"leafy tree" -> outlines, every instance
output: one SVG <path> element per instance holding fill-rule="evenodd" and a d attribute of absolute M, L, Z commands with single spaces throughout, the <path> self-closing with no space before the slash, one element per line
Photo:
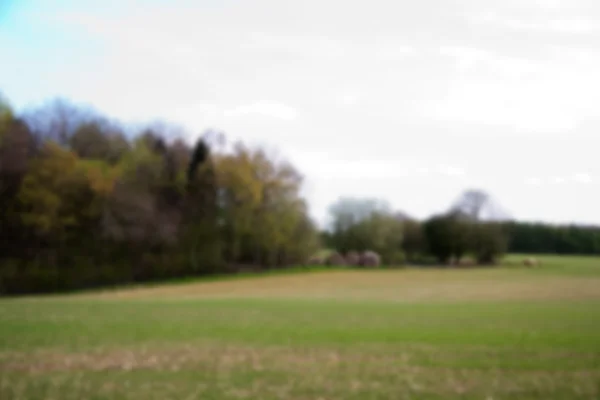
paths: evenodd
<path fill-rule="evenodd" d="M 507 215 L 499 206 L 495 204 L 489 195 L 483 191 L 471 189 L 464 192 L 453 206 L 449 214 L 454 217 L 455 237 L 455 250 L 454 255 L 457 260 L 467 251 L 473 254 L 479 263 L 492 263 L 505 252 L 507 239 L 504 231 L 498 221 L 505 219 Z"/>
<path fill-rule="evenodd" d="M 71 148 L 79 157 L 95 159 L 109 159 L 110 145 L 108 136 L 103 131 L 99 124 L 95 122 L 89 122 L 83 124 L 78 127 L 69 139 L 69 144 Z"/>
<path fill-rule="evenodd" d="M 380 254 L 384 262 L 390 264 L 400 263 L 404 258 L 402 249 L 403 233 L 403 219 L 393 213 L 386 202 L 374 199 L 342 198 L 330 207 L 332 233 L 330 237 L 331 244 L 338 250 L 344 253 L 352 251 L 364 251 L 371 250 Z"/>
<path fill-rule="evenodd" d="M 501 224 L 492 222 L 483 222 L 473 226 L 472 250 L 478 263 L 483 264 L 491 264 L 497 261 L 498 258 L 506 252 L 507 244 L 507 236 Z"/>
<path fill-rule="evenodd" d="M 219 155 L 216 166 L 220 191 L 219 202 L 222 212 L 222 224 L 227 260 L 233 263 L 246 263 L 267 265 L 271 266 L 288 264 L 295 260 L 303 262 L 308 258 L 316 239 L 316 233 L 310 220 L 307 215 L 307 208 L 300 194 L 302 177 L 288 162 L 275 160 L 260 148 L 252 149 L 238 142 L 234 147 L 233 153 Z"/>
<path fill-rule="evenodd" d="M 426 240 L 421 223 L 420 222 L 412 219 L 405 219 L 403 222 L 403 235 L 402 248 L 408 261 L 415 261 L 418 256 L 426 253 L 427 249 L 427 245 Z"/>
<path fill-rule="evenodd" d="M 111 164 L 116 164 L 129 150 L 129 144 L 121 131 L 99 121 L 91 121 L 78 126 L 68 140 L 69 146 L 78 156 L 82 158 L 103 160 Z"/>
<path fill-rule="evenodd" d="M 221 236 L 219 228 L 218 183 L 209 148 L 201 137 L 197 142 L 192 152 L 186 174 L 187 178 L 186 183 L 184 203 L 184 221 L 182 238 L 184 251 L 188 254 L 189 263 L 194 271 L 203 272 L 211 272 L 219 268 L 222 263 L 222 251 Z"/>
<path fill-rule="evenodd" d="M 26 248 L 26 234 L 20 222 L 19 207 L 17 195 L 23 179 L 27 173 L 31 160 L 34 155 L 34 144 L 32 134 L 22 120 L 15 118 L 9 106 L 0 100 L 0 261 L 3 255 L 7 257 L 17 255 Z"/>
<path fill-rule="evenodd" d="M 30 229 L 42 246 L 64 245 L 72 238 L 89 233 L 89 229 L 98 223 L 102 208 L 99 192 L 106 189 L 102 183 L 90 181 L 91 168 L 83 165 L 76 155 L 49 141 L 44 146 L 39 157 L 32 161 L 27 173 L 24 177 L 17 196 L 19 204 L 21 224 Z"/>
<path fill-rule="evenodd" d="M 452 227 L 453 221 L 446 215 L 435 215 L 428 219 L 424 224 L 424 232 L 427 239 L 428 248 L 431 254 L 436 257 L 439 262 L 445 264 L 449 262 L 453 252 L 453 231 Z"/>
<path fill-rule="evenodd" d="M 453 259 L 457 263 L 470 249 L 470 242 L 472 231 L 472 222 L 469 217 L 459 212 L 451 212 L 444 214 L 436 215 L 427 220 L 424 225 L 424 231 L 430 253 L 434 256 L 442 263 L 447 263 Z"/>
<path fill-rule="evenodd" d="M 592 226 L 558 225 L 514 221 L 504 224 L 509 238 L 508 251 L 518 253 L 541 253 L 582 254 L 600 254 L 600 227 Z"/>
<path fill-rule="evenodd" d="M 11 108 L 8 102 L 0 95 L 0 131 L 3 135 L 8 124 L 12 121 L 13 117 L 13 113 Z"/>
<path fill-rule="evenodd" d="M 174 241 L 177 233 L 177 220 L 160 214 L 157 205 L 157 198 L 163 175 L 163 161 L 160 155 L 155 153 L 143 140 L 136 140 L 132 151 L 128 153 L 118 165 L 119 176 L 109 197 L 104 211 L 103 224 L 104 232 L 109 238 L 120 241 L 124 241 L 134 245 L 141 245 L 146 244 L 156 246 Z"/>

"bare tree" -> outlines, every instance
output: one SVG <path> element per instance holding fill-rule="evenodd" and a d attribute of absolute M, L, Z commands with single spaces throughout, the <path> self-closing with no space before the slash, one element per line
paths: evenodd
<path fill-rule="evenodd" d="M 505 220 L 509 218 L 508 214 L 503 208 L 496 204 L 490 195 L 484 191 L 479 189 L 469 189 L 461 194 L 451 207 L 450 212 L 453 213 L 460 213 L 466 216 L 473 221 L 490 220 Z"/>
<path fill-rule="evenodd" d="M 97 114 L 89 107 L 75 105 L 63 99 L 55 99 L 44 104 L 40 107 L 26 111 L 23 118 L 39 142 L 50 139 L 62 145 L 66 145 L 73 134 L 81 125 L 94 121 L 98 119 Z"/>

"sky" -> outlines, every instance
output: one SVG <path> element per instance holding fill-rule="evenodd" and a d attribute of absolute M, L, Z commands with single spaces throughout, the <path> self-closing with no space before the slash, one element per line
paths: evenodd
<path fill-rule="evenodd" d="M 329 205 L 341 196 L 384 198 L 395 208 L 420 218 L 446 210 L 465 188 L 485 189 L 513 218 L 558 223 L 600 223 L 600 3 L 596 0 L 369 0 L 311 0 L 295 1 L 273 0 L 117 0 L 0 0 L 0 89 L 18 111 L 59 96 L 90 105 L 116 118 L 134 122 L 160 118 L 185 125 L 191 141 L 209 127 L 224 131 L 229 139 L 262 145 L 293 162 L 305 176 L 305 192 L 313 216 L 323 223 Z"/>

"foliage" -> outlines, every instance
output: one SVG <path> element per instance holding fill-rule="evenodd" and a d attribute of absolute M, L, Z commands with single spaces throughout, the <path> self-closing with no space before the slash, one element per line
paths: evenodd
<path fill-rule="evenodd" d="M 330 211 L 332 221 L 331 226 L 331 231 L 328 238 L 329 244 L 344 253 L 355 251 L 363 252 L 368 250 L 372 250 L 380 254 L 385 262 L 389 263 L 394 259 L 398 259 L 398 253 L 402 252 L 403 222 L 392 213 L 389 206 L 383 201 L 372 199 L 342 198 L 331 206 Z"/>
<path fill-rule="evenodd" d="M 492 222 L 482 222 L 473 226 L 472 251 L 478 263 L 483 264 L 491 264 L 496 262 L 500 256 L 507 252 L 507 237 L 504 228 L 501 224 Z"/>
<path fill-rule="evenodd" d="M 225 252 L 227 260 L 233 263 L 252 264 L 260 264 L 269 266 L 288 265 L 305 262 L 318 246 L 315 227 L 309 217 L 306 202 L 300 196 L 302 177 L 292 165 L 272 159 L 261 149 L 253 149 L 238 142 L 234 147 L 233 153 L 220 155 L 216 160 L 216 168 L 220 191 L 219 200 L 223 216 L 221 223 L 225 240 Z"/>
<path fill-rule="evenodd" d="M 19 192 L 17 196 L 22 210 L 21 219 L 24 226 L 31 228 L 32 232 L 47 240 L 61 240 L 68 232 L 70 228 L 74 228 L 85 219 L 97 216 L 99 209 L 93 201 L 94 192 L 87 176 L 78 164 L 78 156 L 50 142 L 45 144 L 40 154 L 32 163 L 22 182 Z"/>
<path fill-rule="evenodd" d="M 168 142 L 164 139 L 175 129 L 162 125 L 136 132 L 127 139 L 124 133 L 126 129 L 87 109 L 62 101 L 54 101 L 17 119 L 2 102 L 0 128 L 0 193 L 2 240 L 0 247 L 0 293 L 44 292 L 180 276 L 226 272 L 246 262 L 260 268 L 277 268 L 305 262 L 319 247 L 319 240 L 305 201 L 301 195 L 302 177 L 293 166 L 270 155 L 260 148 L 253 149 L 241 143 L 237 144 L 233 153 L 218 153 L 201 137 L 192 149 L 181 138 Z"/>
<path fill-rule="evenodd" d="M 445 263 L 471 255 L 481 263 L 494 263 L 507 251 L 600 254 L 600 228 L 517 223 L 506 221 L 505 215 L 486 192 L 474 189 L 465 191 L 447 212 L 435 215 L 422 223 L 394 210 L 387 202 L 374 198 L 341 198 L 330 207 L 331 222 L 328 231 L 319 234 L 302 193 L 304 177 L 293 165 L 261 148 L 238 142 L 227 148 L 223 134 L 208 131 L 192 145 L 171 134 L 180 130 L 167 124 L 156 124 L 144 129 L 125 127 L 88 108 L 57 100 L 19 115 L 14 113 L 6 101 L 0 100 L 0 294 L 68 290 L 102 285 L 231 272 L 241 269 L 275 269 L 304 264 L 324 245 L 341 254 L 376 252 L 384 265 L 398 265 L 432 256 Z"/>
<path fill-rule="evenodd" d="M 569 254 L 600 254 L 600 227 L 592 226 L 560 225 L 555 225 L 540 223 L 530 223 L 513 221 L 505 224 L 505 228 L 508 233 L 509 239 L 508 248 L 510 252 L 522 253 Z"/>
<path fill-rule="evenodd" d="M 427 220 L 424 224 L 423 229 L 427 239 L 428 249 L 437 259 L 441 263 L 448 263 L 453 253 L 454 246 L 453 245 L 454 238 L 453 231 L 453 220 L 446 215 L 436 215 Z"/>
<path fill-rule="evenodd" d="M 13 117 L 13 113 L 11 108 L 9 104 L 5 101 L 0 94 L 0 145 L 2 144 L 1 139 L 4 134 L 8 124 L 12 121 Z"/>
<path fill-rule="evenodd" d="M 416 261 L 419 257 L 427 252 L 427 245 L 423 230 L 422 224 L 418 221 L 411 219 L 407 219 L 403 221 L 403 234 L 402 249 L 408 261 Z"/>

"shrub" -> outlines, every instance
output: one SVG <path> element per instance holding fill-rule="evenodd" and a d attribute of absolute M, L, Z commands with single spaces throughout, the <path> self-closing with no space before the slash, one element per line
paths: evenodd
<path fill-rule="evenodd" d="M 359 266 L 361 261 L 360 254 L 355 251 L 351 251 L 346 254 L 345 260 L 347 265 L 352 266 Z"/>
<path fill-rule="evenodd" d="M 376 253 L 372 251 L 366 251 L 362 253 L 360 258 L 361 260 L 360 264 L 363 266 L 370 267 L 376 267 L 380 265 L 381 261 L 381 260 L 380 256 Z"/>
<path fill-rule="evenodd" d="M 314 256 L 310 257 L 307 263 L 310 266 L 321 266 L 326 264 L 326 260 L 321 256 Z"/>
<path fill-rule="evenodd" d="M 333 252 L 328 256 L 327 261 L 327 265 L 330 266 L 341 266 L 346 265 L 346 261 L 345 259 L 340 253 L 336 252 Z"/>
<path fill-rule="evenodd" d="M 406 260 L 405 253 L 401 251 L 394 251 L 388 256 L 383 259 L 383 263 L 386 265 L 393 266 L 400 266 L 404 264 Z"/>

